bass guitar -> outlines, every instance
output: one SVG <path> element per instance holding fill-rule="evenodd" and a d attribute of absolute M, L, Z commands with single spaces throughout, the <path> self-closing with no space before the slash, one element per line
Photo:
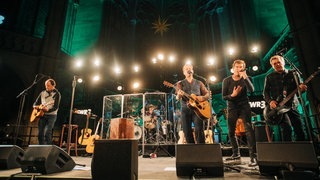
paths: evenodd
<path fill-rule="evenodd" d="M 190 95 L 184 92 L 184 98 L 185 96 L 188 100 L 189 106 L 196 114 L 199 118 L 203 120 L 207 120 L 207 119 L 211 118 L 211 104 L 207 101 L 203 101 L 201 102 L 197 100 L 197 96 L 194 94 L 192 94 Z M 166 81 L 165 81 L 162 83 L 166 86 L 171 87 L 177 90 L 178 88 L 172 84 Z"/>
<path fill-rule="evenodd" d="M 30 122 L 33 122 L 38 120 L 45 115 L 44 114 L 43 108 L 44 108 L 50 105 L 54 104 L 54 102 L 47 102 L 49 103 L 39 105 L 38 107 L 33 108 L 33 110 L 30 117 Z"/>
<path fill-rule="evenodd" d="M 89 119 L 91 115 L 91 113 L 89 110 L 87 113 L 86 128 L 81 130 L 81 134 L 79 138 L 78 139 L 78 143 L 82 145 L 86 145 L 88 144 L 88 140 L 92 133 L 92 131 L 89 127 L 88 129 Z"/>
<path fill-rule="evenodd" d="M 287 96 L 280 102 L 276 108 L 272 109 L 271 109 L 269 105 L 267 105 L 263 112 L 264 117 L 267 123 L 267 124 L 274 125 L 278 124 L 280 119 L 282 119 L 282 115 L 290 110 L 290 107 L 285 106 L 285 105 L 298 91 L 299 86 Z M 320 70 L 318 70 L 312 74 L 305 80 L 304 84 L 306 84 L 316 76 L 320 71 Z"/>
<path fill-rule="evenodd" d="M 93 153 L 94 151 L 94 144 L 95 140 L 101 139 L 100 138 L 99 134 L 98 136 L 97 134 L 100 124 L 102 120 L 102 118 L 100 118 L 97 125 L 94 135 L 89 137 L 88 140 L 88 142 L 86 148 L 86 152 L 89 153 Z"/>

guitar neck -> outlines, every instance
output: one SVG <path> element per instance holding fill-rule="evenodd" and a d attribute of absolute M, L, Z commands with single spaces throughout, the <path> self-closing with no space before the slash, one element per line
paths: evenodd
<path fill-rule="evenodd" d="M 298 91 L 298 87 L 299 88 L 298 86 L 294 91 L 289 94 L 284 100 L 279 103 L 279 105 L 280 107 L 286 104 Z M 319 70 L 315 72 L 307 78 L 303 84 L 306 84 L 316 76 L 314 75 L 317 75 L 320 71 L 320 70 Z"/>

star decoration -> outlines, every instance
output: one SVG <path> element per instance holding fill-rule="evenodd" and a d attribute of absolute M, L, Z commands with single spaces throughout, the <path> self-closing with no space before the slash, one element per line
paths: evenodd
<path fill-rule="evenodd" d="M 167 24 L 167 20 L 165 19 L 166 20 L 161 20 L 160 16 L 158 19 L 158 20 L 151 24 L 153 24 L 153 27 L 151 27 L 155 29 L 155 33 L 154 31 L 155 34 L 160 33 L 161 35 L 162 36 L 164 32 L 167 32 L 168 31 L 168 27 L 172 24 Z"/>

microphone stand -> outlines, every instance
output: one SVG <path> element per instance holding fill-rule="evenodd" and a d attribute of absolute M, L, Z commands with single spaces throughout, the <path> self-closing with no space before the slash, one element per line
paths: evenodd
<path fill-rule="evenodd" d="M 46 76 L 41 76 L 38 80 L 38 75 L 37 73 L 33 82 L 30 86 L 25 89 L 18 95 L 15 97 L 17 98 L 21 97 L 20 100 L 18 114 L 17 118 L 15 131 L 14 136 L 14 140 L 13 144 L 17 145 L 17 140 L 19 132 L 21 120 L 22 119 L 22 115 L 24 108 L 25 101 L 25 97 L 28 93 L 29 89 L 30 89 L 35 85 L 43 78 Z"/>
<path fill-rule="evenodd" d="M 70 156 L 71 144 L 72 128 L 71 126 L 72 122 L 73 107 L 74 99 L 76 84 L 76 76 L 74 76 L 72 83 L 72 93 L 70 107 L 69 120 L 68 124 L 68 128 L 67 145 L 67 152 Z M 77 145 L 75 141 L 75 147 Z M 74 140 L 76 141 L 78 140 Z"/>
<path fill-rule="evenodd" d="M 308 139 L 312 141 L 314 146 L 315 146 L 313 139 L 311 134 L 310 123 L 307 118 L 307 111 L 305 105 L 305 103 L 302 97 L 302 93 L 299 87 L 300 83 L 300 75 L 302 75 L 301 71 L 288 59 L 284 57 L 283 57 L 286 63 L 287 62 L 294 71 L 293 73 L 295 80 L 298 92 L 299 98 L 298 97 L 300 104 L 301 104 L 304 115 L 304 120 L 307 127 L 307 129 Z"/>

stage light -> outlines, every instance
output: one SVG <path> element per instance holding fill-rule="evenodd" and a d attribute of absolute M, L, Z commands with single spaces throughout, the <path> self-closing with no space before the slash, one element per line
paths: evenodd
<path fill-rule="evenodd" d="M 93 62 L 93 63 L 95 67 L 99 67 L 101 64 L 100 58 L 96 57 L 96 58 Z"/>
<path fill-rule="evenodd" d="M 164 59 L 164 55 L 161 53 L 157 55 L 157 58 L 162 61 Z"/>
<path fill-rule="evenodd" d="M 120 91 L 124 88 L 120 85 L 118 87 L 117 85 L 117 90 Z"/>
<path fill-rule="evenodd" d="M 134 65 L 133 68 L 134 73 L 135 72 L 139 72 L 140 68 L 138 65 Z"/>
<path fill-rule="evenodd" d="M 115 66 L 114 68 L 114 72 L 117 74 L 120 74 L 121 72 L 121 68 L 119 66 Z"/>
<path fill-rule="evenodd" d="M 155 64 L 157 63 L 157 59 L 156 58 L 152 58 L 152 63 Z"/>
<path fill-rule="evenodd" d="M 256 65 L 255 64 L 252 68 L 253 71 L 258 71 L 259 67 Z"/>
<path fill-rule="evenodd" d="M 83 79 L 81 78 L 77 78 L 77 82 L 80 83 L 84 82 L 83 81 Z"/>
<path fill-rule="evenodd" d="M 192 65 L 192 60 L 188 58 L 189 59 L 187 59 L 185 64 L 188 65 Z"/>
<path fill-rule="evenodd" d="M 170 61 L 168 62 L 174 62 L 175 60 L 175 56 L 174 55 L 170 55 L 168 60 Z"/>
<path fill-rule="evenodd" d="M 233 55 L 235 53 L 235 49 L 231 47 L 231 48 L 228 49 L 228 51 L 229 55 Z"/>
<path fill-rule="evenodd" d="M 0 24 L 3 24 L 3 22 L 5 18 L 4 16 L 0 15 Z"/>
<path fill-rule="evenodd" d="M 208 57 L 208 61 L 207 65 L 209 65 L 210 66 L 215 64 L 215 58 L 213 57 Z"/>
<path fill-rule="evenodd" d="M 217 80 L 216 76 L 210 76 L 209 79 L 211 82 L 215 82 Z"/>
<path fill-rule="evenodd" d="M 134 82 L 133 85 L 133 89 L 138 89 L 140 87 L 140 83 L 138 82 Z"/>
<path fill-rule="evenodd" d="M 93 77 L 93 81 L 95 81 L 95 82 L 100 80 L 100 76 L 98 75 L 94 75 Z"/>
<path fill-rule="evenodd" d="M 75 65 L 77 68 L 81 68 L 83 65 L 83 60 L 82 59 L 78 59 L 75 61 Z"/>
<path fill-rule="evenodd" d="M 259 47 L 255 45 L 253 46 L 252 47 L 250 51 L 252 53 L 257 53 L 259 49 Z"/>

